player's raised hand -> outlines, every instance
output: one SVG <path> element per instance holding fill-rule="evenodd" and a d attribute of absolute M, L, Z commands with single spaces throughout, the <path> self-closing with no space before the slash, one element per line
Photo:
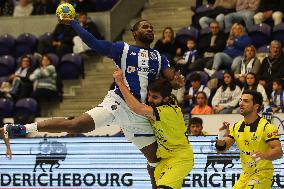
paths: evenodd
<path fill-rule="evenodd" d="M 123 73 L 121 69 L 117 67 L 114 72 L 113 75 L 114 78 L 116 83 L 119 84 L 123 83 Z"/>
<path fill-rule="evenodd" d="M 57 15 L 58 19 L 58 22 L 61 24 L 69 25 L 71 21 L 72 20 L 74 19 L 66 18 L 65 18 L 61 15 Z"/>
<path fill-rule="evenodd" d="M 221 128 L 219 128 L 218 137 L 219 140 L 225 140 L 223 139 L 229 135 L 229 129 L 230 123 L 224 121 Z"/>

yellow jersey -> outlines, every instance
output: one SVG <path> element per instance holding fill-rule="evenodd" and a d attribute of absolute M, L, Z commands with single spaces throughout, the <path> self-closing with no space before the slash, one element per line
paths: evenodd
<path fill-rule="evenodd" d="M 187 128 L 186 128 L 183 116 L 181 109 L 178 105 L 162 105 L 154 108 L 154 112 L 157 120 L 150 120 L 158 143 L 157 156 L 159 158 L 168 158 L 172 157 L 189 158 L 193 158 L 193 151 L 191 146 L 188 140 L 187 133 Z"/>
<path fill-rule="evenodd" d="M 264 118 L 258 117 L 254 123 L 250 124 L 245 124 L 244 120 L 239 121 L 230 127 L 230 132 L 229 137 L 235 139 L 237 145 L 240 151 L 240 156 L 243 170 L 245 174 L 253 174 L 263 170 L 269 170 L 273 171 L 274 169 L 273 165 L 271 160 L 261 160 L 257 162 L 250 156 L 257 152 L 266 152 L 269 148 L 267 142 L 274 140 L 279 140 L 278 130 L 274 125 L 270 123 Z"/>

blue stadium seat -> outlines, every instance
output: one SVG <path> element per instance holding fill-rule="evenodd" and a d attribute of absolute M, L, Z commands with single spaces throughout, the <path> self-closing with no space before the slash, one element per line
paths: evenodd
<path fill-rule="evenodd" d="M 282 24 L 279 24 L 273 27 L 272 35 L 272 39 L 275 40 L 277 40 L 281 42 L 283 47 L 284 43 L 284 23 L 280 23 Z"/>
<path fill-rule="evenodd" d="M 0 117 L 11 117 L 13 113 L 14 108 L 14 104 L 13 100 L 4 98 L 0 98 Z"/>
<path fill-rule="evenodd" d="M 1 56 L 0 59 L 0 77 L 7 76 L 11 75 L 14 71 L 15 69 L 15 61 L 13 57 L 9 55 L 4 55 L 6 56 Z"/>
<path fill-rule="evenodd" d="M 58 70 L 61 75 L 62 79 L 65 80 L 78 79 L 79 75 L 82 75 L 83 79 L 84 77 L 84 67 L 82 57 L 79 55 L 74 53 L 70 53 L 63 56 L 59 65 Z"/>
<path fill-rule="evenodd" d="M 37 38 L 33 35 L 29 33 L 23 33 L 16 39 L 15 56 L 18 57 L 28 54 L 33 54 L 35 52 L 37 45 Z"/>
<path fill-rule="evenodd" d="M 3 55 L 13 55 L 13 53 L 15 45 L 15 41 L 14 37 L 8 34 L 5 34 L 0 36 L 0 56 Z"/>
<path fill-rule="evenodd" d="M 248 32 L 248 34 L 251 38 L 254 46 L 257 48 L 262 47 L 260 46 L 264 46 L 268 44 L 269 44 L 271 37 L 271 27 L 268 25 L 264 23 L 260 24 L 256 24 L 252 26 L 247 28 Z"/>
<path fill-rule="evenodd" d="M 59 57 L 54 53 L 48 53 L 47 55 L 51 58 L 53 66 L 54 65 L 57 69 L 58 67 L 60 62 L 59 61 Z"/>
<path fill-rule="evenodd" d="M 181 29 L 178 32 L 177 30 L 176 36 L 176 40 L 181 44 L 186 45 L 186 41 L 190 38 L 196 39 L 194 40 L 197 41 L 199 36 L 199 30 L 194 27 L 188 26 L 190 27 L 185 27 Z"/>
<path fill-rule="evenodd" d="M 19 113 L 19 112 L 23 113 L 21 112 L 27 112 L 24 114 L 29 114 L 36 115 L 38 112 L 38 104 L 36 100 L 32 98 L 25 98 L 18 100 L 15 105 L 15 114 Z"/>

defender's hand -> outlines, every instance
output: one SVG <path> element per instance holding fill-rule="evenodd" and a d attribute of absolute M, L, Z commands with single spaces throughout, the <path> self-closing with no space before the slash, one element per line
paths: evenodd
<path fill-rule="evenodd" d="M 116 68 L 113 74 L 113 76 L 115 80 L 116 83 L 119 84 L 123 83 L 123 73 L 121 69 L 120 68 Z"/>

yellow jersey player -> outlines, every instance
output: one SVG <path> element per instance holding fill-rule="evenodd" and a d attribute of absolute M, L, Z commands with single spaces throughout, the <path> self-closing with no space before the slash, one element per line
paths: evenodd
<path fill-rule="evenodd" d="M 254 91 L 244 91 L 240 99 L 239 106 L 240 104 L 240 112 L 244 119 L 229 127 L 229 124 L 225 122 L 219 130 L 218 139 L 216 143 L 216 150 L 222 152 L 228 149 L 236 142 L 239 149 L 243 172 L 241 173 L 240 177 L 232 189 L 266 189 L 271 188 L 273 177 L 274 169 L 272 161 L 281 158 L 283 155 L 277 129 L 276 127 L 265 119 L 260 117 L 257 113 L 261 110 L 263 101 L 261 93 Z"/>
<path fill-rule="evenodd" d="M 154 131 L 156 139 L 158 143 L 157 156 L 160 160 L 156 167 L 154 172 L 156 183 L 158 189 L 180 189 L 182 186 L 183 180 L 193 168 L 194 157 L 192 148 L 187 137 L 187 130 L 181 109 L 176 103 L 176 101 L 171 95 L 172 88 L 170 83 L 168 81 L 158 80 L 149 84 L 148 89 L 148 97 L 147 97 L 149 105 L 142 104 L 133 96 L 123 81 L 123 73 L 121 69 L 117 69 L 113 74 L 117 85 L 119 88 L 128 106 L 137 114 L 147 117 L 150 121 Z"/>

